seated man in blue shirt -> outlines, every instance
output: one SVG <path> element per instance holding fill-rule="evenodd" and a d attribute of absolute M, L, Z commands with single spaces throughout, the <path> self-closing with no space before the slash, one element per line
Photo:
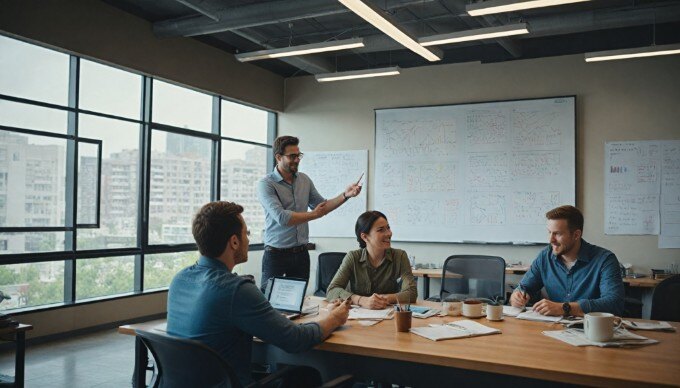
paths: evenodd
<path fill-rule="evenodd" d="M 618 260 L 613 253 L 603 248 L 587 243 L 582 237 L 584 219 L 580 210 L 572 206 L 561 206 L 546 212 L 550 245 L 541 251 L 511 296 L 511 304 L 516 307 L 523 307 L 529 300 L 529 295 L 537 292 L 544 286 L 549 299 L 542 299 L 533 306 L 535 311 L 544 315 L 561 316 L 581 316 L 590 312 L 608 312 L 620 316 L 624 309 L 624 289 Z"/>
<path fill-rule="evenodd" d="M 193 221 L 192 232 L 201 255 L 197 263 L 182 270 L 175 276 L 169 288 L 168 300 L 167 331 L 171 335 L 198 340 L 216 351 L 232 366 L 243 385 L 253 382 L 250 371 L 253 335 L 289 352 L 303 352 L 320 343 L 347 320 L 349 309 L 348 303 L 329 305 L 329 314 L 316 322 L 296 325 L 274 309 L 253 282 L 232 272 L 233 266 L 247 261 L 249 240 L 245 221 L 241 215 L 243 207 L 233 203 L 220 201 L 206 204 L 196 214 Z M 295 376 L 298 385 L 301 376 Z"/>

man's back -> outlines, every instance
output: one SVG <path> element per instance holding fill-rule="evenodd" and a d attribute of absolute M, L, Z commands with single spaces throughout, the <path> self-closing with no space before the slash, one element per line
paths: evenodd
<path fill-rule="evenodd" d="M 168 297 L 168 324 L 167 329 L 169 334 L 197 340 L 216 350 L 236 371 L 243 384 L 250 382 L 250 366 L 252 342 L 253 335 L 281 347 L 285 350 L 291 352 L 303 351 L 320 342 L 322 338 L 318 324 L 295 325 L 273 309 L 253 282 L 232 273 L 220 261 L 202 256 L 195 265 L 185 268 L 176 275 L 170 286 Z"/>

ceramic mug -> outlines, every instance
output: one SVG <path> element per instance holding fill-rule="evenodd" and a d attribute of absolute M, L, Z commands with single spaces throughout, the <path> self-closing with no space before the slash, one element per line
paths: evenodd
<path fill-rule="evenodd" d="M 460 316 L 462 312 L 462 309 L 463 303 L 459 301 L 446 301 L 442 302 L 442 313 L 446 315 L 453 316 Z"/>
<path fill-rule="evenodd" d="M 501 305 L 495 305 L 487 304 L 486 309 L 486 318 L 491 321 L 499 321 L 503 319 L 503 306 Z"/>
<path fill-rule="evenodd" d="M 482 307 L 482 301 L 473 299 L 463 301 L 462 312 L 463 316 L 474 318 L 483 316 Z"/>
<path fill-rule="evenodd" d="M 622 323 L 621 318 L 609 313 L 597 312 L 593 312 L 584 315 L 584 331 L 588 340 L 599 342 L 605 342 L 611 340 L 614 334 L 614 331 L 620 327 Z"/>

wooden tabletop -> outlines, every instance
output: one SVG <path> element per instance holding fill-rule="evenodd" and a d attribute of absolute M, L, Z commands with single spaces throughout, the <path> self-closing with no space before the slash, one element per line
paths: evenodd
<path fill-rule="evenodd" d="M 434 269 L 425 269 L 421 268 L 412 270 L 413 275 L 418 277 L 441 278 L 442 272 L 442 268 Z M 512 267 L 506 267 L 505 272 L 507 274 L 525 274 L 529 267 L 521 266 L 514 266 Z"/>
<path fill-rule="evenodd" d="M 315 348 L 319 350 L 452 367 L 547 380 L 590 385 L 680 385 L 680 332 L 673 333 L 637 331 L 640 335 L 659 340 L 659 344 L 636 348 L 623 349 L 590 347 L 575 347 L 543 335 L 545 330 L 562 330 L 562 325 L 518 320 L 507 316 L 502 322 L 491 322 L 483 318 L 475 321 L 488 326 L 500 329 L 503 334 L 435 342 L 413 334 L 396 332 L 393 320 L 383 321 L 371 327 L 363 327 L 356 321 L 348 321 L 344 330 L 338 330 L 323 343 Z M 165 329 L 165 319 L 140 324 L 120 326 L 119 333 L 134 335 L 134 329 Z M 431 323 L 439 324 L 463 319 L 459 317 L 434 317 L 427 319 L 413 319 L 413 327 L 424 326 Z M 313 317 L 296 321 L 301 323 L 320 319 Z M 419 302 L 420 305 L 439 306 L 431 302 Z M 680 328 L 680 323 L 672 322 L 676 329 Z M 321 316 L 327 313 L 321 309 Z"/>
<path fill-rule="evenodd" d="M 317 349 L 338 352 L 444 366 L 578 384 L 597 385 L 632 384 L 661 385 L 680 385 L 680 333 L 637 331 L 640 335 L 659 340 L 659 344 L 633 349 L 624 349 L 589 347 L 575 347 L 543 335 L 545 330 L 561 330 L 563 325 L 518 320 L 507 316 L 502 322 L 491 322 L 483 318 L 476 321 L 485 325 L 500 329 L 503 334 L 435 342 L 413 334 L 396 332 L 393 320 L 383 321 L 372 327 L 361 326 L 355 321 L 348 321 L 349 330 L 337 331 L 325 342 L 317 346 Z M 443 323 L 464 319 L 457 317 L 413 319 L 413 326 L 425 326 L 431 323 Z M 438 305 L 431 302 L 422 302 L 418 304 Z M 680 323 L 672 323 L 676 328 L 680 328 Z"/>
<path fill-rule="evenodd" d="M 631 278 L 625 277 L 627 278 L 623 278 L 623 282 L 632 287 L 654 288 L 664 280 L 654 279 L 648 277 L 642 278 Z"/>
<path fill-rule="evenodd" d="M 11 334 L 18 332 L 23 332 L 28 331 L 33 329 L 33 326 L 29 324 L 21 324 L 21 323 L 17 326 L 10 326 L 2 328 L 0 328 L 0 335 Z"/>

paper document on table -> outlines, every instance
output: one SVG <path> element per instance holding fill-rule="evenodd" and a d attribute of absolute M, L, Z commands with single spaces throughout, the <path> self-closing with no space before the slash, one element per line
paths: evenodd
<path fill-rule="evenodd" d="M 625 329 L 620 329 L 615 332 L 612 340 L 605 342 L 598 342 L 589 340 L 582 329 L 567 329 L 566 330 L 550 331 L 544 331 L 543 334 L 550 337 L 564 342 L 574 346 L 622 347 L 639 346 L 654 344 L 658 343 L 659 341 L 651 339 L 631 333 Z"/>
<path fill-rule="evenodd" d="M 675 327 L 671 326 L 668 322 L 662 321 L 645 321 L 647 322 L 623 320 L 623 324 L 627 329 L 638 330 L 659 331 L 663 331 L 674 332 L 676 331 Z"/>
<path fill-rule="evenodd" d="M 394 310 L 392 308 L 388 308 L 380 310 L 374 310 L 362 308 L 353 308 L 349 311 L 349 315 L 348 319 L 359 320 L 377 320 L 392 319 Z"/>
<path fill-rule="evenodd" d="M 503 309 L 503 315 L 514 317 L 516 317 L 520 314 L 525 311 L 525 307 L 520 308 L 512 306 L 505 306 L 504 304 Z"/>
<path fill-rule="evenodd" d="M 416 318 L 420 318 L 422 319 L 431 317 L 440 313 L 439 309 L 432 308 L 421 306 L 410 306 L 410 311 L 412 311 L 412 316 Z"/>
<path fill-rule="evenodd" d="M 528 310 L 520 314 L 515 318 L 526 320 L 546 322 L 552 322 L 556 323 L 562 320 L 562 316 L 546 316 L 534 311 L 531 309 L 526 309 Z"/>
<path fill-rule="evenodd" d="M 443 325 L 431 324 L 428 326 L 412 328 L 411 327 L 410 332 L 424 337 L 434 341 L 459 338 L 471 337 L 495 334 L 501 334 L 500 330 L 486 326 L 470 320 L 462 320 Z"/>

